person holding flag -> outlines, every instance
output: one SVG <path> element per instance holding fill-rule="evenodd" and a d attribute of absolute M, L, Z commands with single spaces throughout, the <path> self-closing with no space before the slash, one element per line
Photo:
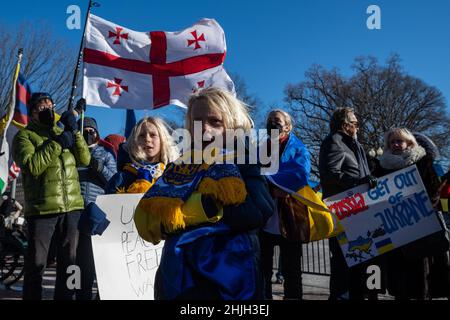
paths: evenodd
<path fill-rule="evenodd" d="M 28 251 L 26 255 L 23 294 L 23 299 L 42 299 L 42 278 L 47 261 L 47 257 L 51 240 L 54 233 L 58 235 L 57 274 L 54 299 L 72 299 L 74 292 L 67 288 L 67 267 L 76 263 L 76 251 L 78 240 L 78 221 L 84 204 L 80 189 L 77 166 L 87 166 L 90 162 L 90 155 L 88 147 L 83 137 L 77 128 L 76 118 L 70 110 L 63 113 L 60 120 L 64 126 L 64 130 L 56 125 L 53 99 L 48 93 L 36 92 L 31 97 L 28 113 L 30 121 L 26 128 L 18 132 L 13 141 L 13 158 L 22 170 L 26 205 L 25 210 L 25 216 L 28 226 L 29 238 Z"/>
<path fill-rule="evenodd" d="M 278 172 L 267 176 L 270 183 L 270 190 L 276 205 L 276 210 L 265 226 L 260 232 L 261 258 L 265 281 L 265 299 L 272 299 L 272 288 L 271 284 L 274 248 L 275 244 L 280 247 L 281 273 L 284 278 L 284 299 L 302 299 L 301 262 L 302 252 L 302 243 L 327 238 L 333 230 L 333 223 L 330 213 L 318 194 L 311 189 L 309 180 L 310 172 L 310 155 L 306 147 L 296 136 L 292 131 L 293 126 L 291 116 L 283 110 L 277 109 L 269 113 L 267 121 L 267 131 L 275 130 L 278 134 L 279 152 L 277 156 L 280 162 Z"/>

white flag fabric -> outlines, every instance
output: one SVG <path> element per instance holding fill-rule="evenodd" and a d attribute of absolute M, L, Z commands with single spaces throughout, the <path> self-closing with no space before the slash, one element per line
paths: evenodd
<path fill-rule="evenodd" d="M 224 31 L 214 19 L 202 19 L 187 29 L 177 32 L 139 32 L 122 27 L 91 14 L 86 27 L 85 46 L 83 54 L 84 66 L 83 95 L 89 105 L 113 108 L 142 109 L 152 109 L 171 104 L 185 107 L 190 95 L 201 88 L 210 87 L 218 87 L 234 93 L 234 84 L 222 66 L 226 55 L 226 44 Z"/>
<path fill-rule="evenodd" d="M 20 57 L 14 74 L 13 83 L 9 103 L 6 110 L 7 110 L 3 120 L 6 120 L 5 127 L 1 133 L 0 142 L 0 195 L 4 193 L 7 187 L 10 167 L 11 163 L 10 156 L 10 149 L 8 141 L 8 129 L 13 118 L 16 98 L 16 85 L 19 72 L 20 68 Z"/>

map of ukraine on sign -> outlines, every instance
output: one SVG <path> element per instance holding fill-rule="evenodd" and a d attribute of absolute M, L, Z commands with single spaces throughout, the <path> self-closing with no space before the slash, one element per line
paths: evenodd
<path fill-rule="evenodd" d="M 359 264 L 382 254 L 439 231 L 442 229 L 428 196 L 416 166 L 415 165 L 387 175 L 378 179 L 378 186 L 370 191 L 367 184 L 359 186 L 324 200 L 341 225 L 344 231 L 338 234 L 337 238 L 349 267 Z"/>

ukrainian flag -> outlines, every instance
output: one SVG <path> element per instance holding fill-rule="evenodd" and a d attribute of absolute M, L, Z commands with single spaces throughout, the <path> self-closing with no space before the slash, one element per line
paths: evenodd
<path fill-rule="evenodd" d="M 322 199 L 321 194 L 316 192 L 311 188 L 309 178 L 311 168 L 309 152 L 304 144 L 291 132 L 286 146 L 281 157 L 278 172 L 267 177 L 269 181 L 289 194 L 308 208 L 310 237 L 310 241 L 320 240 L 329 237 L 333 231 L 334 225 L 332 216 Z"/>
<path fill-rule="evenodd" d="M 376 248 L 378 252 L 380 255 L 385 253 L 394 249 L 395 247 L 392 242 L 390 238 L 387 238 L 383 240 L 375 243 Z"/>
<path fill-rule="evenodd" d="M 336 240 L 337 238 L 338 242 L 341 246 L 346 244 L 348 243 L 348 239 L 345 232 L 343 232 L 336 235 Z"/>

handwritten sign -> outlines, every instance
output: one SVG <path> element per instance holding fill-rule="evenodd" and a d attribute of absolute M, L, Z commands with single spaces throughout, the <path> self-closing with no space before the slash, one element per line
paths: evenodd
<path fill-rule="evenodd" d="M 359 186 L 347 191 L 326 199 L 326 203 L 344 229 L 337 237 L 347 263 L 350 267 L 441 230 L 440 224 L 428 196 L 420 176 L 415 165 L 377 179 L 379 185 L 370 191 L 367 184 Z"/>
<path fill-rule="evenodd" d="M 92 242 L 99 292 L 101 300 L 154 300 L 154 281 L 161 255 L 163 242 L 155 246 L 143 240 L 138 234 L 133 219 L 135 209 L 143 194 L 121 194 L 119 195 L 106 195 L 98 197 L 96 203 L 106 214 L 111 223 L 101 236 L 92 236 Z"/>

